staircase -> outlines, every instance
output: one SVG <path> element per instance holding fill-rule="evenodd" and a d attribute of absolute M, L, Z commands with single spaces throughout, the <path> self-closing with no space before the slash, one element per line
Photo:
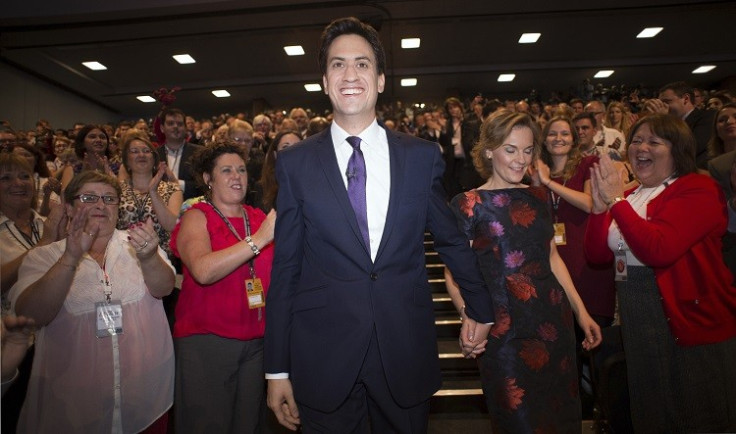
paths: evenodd
<path fill-rule="evenodd" d="M 446 291 L 444 275 L 444 266 L 433 246 L 433 242 L 430 234 L 426 234 L 424 242 L 428 276 L 433 295 L 436 318 L 435 323 L 437 331 L 439 355 L 443 381 L 442 387 L 430 400 L 430 414 L 429 433 L 476 432 L 490 432 L 490 426 L 476 362 L 472 359 L 466 359 L 462 356 L 458 341 L 461 325 L 460 319 Z"/>

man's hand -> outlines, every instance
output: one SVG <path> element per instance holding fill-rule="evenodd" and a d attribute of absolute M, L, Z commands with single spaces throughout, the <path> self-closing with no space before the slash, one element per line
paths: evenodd
<path fill-rule="evenodd" d="M 463 313 L 463 321 L 461 329 L 460 344 L 463 356 L 467 358 L 476 358 L 485 351 L 485 347 L 487 343 L 487 337 L 491 327 L 491 324 L 480 324 L 468 317 Z"/>
<path fill-rule="evenodd" d="M 268 384 L 267 405 L 275 414 L 280 424 L 295 432 L 300 422 L 298 409 L 294 399 L 291 383 L 289 379 L 269 379 Z"/>

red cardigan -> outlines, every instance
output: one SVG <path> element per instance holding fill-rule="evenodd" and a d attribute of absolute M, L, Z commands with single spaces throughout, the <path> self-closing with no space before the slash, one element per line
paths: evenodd
<path fill-rule="evenodd" d="M 736 336 L 736 289 L 732 285 L 733 277 L 722 260 L 721 237 L 727 229 L 727 215 L 725 197 L 719 186 L 708 176 L 697 174 L 690 174 L 679 178 L 648 204 L 646 221 L 625 201 L 618 202 L 606 213 L 589 215 L 584 247 L 586 255 L 591 262 L 606 263 L 613 260 L 613 253 L 607 245 L 607 237 L 611 220 L 615 219 L 630 249 L 643 263 L 653 268 L 661 296 L 663 307 L 671 332 L 679 345 L 687 346 L 720 342 Z"/>

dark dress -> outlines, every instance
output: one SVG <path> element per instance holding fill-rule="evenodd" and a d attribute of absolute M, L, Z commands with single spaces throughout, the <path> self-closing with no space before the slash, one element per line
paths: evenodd
<path fill-rule="evenodd" d="M 554 234 L 544 189 L 531 187 L 494 190 L 475 190 L 456 196 L 451 203 L 460 227 L 473 244 L 480 267 L 492 296 L 497 322 L 492 326 L 486 352 L 478 359 L 484 393 L 492 420 L 493 432 L 525 433 L 538 432 L 581 432 L 581 411 L 578 391 L 572 311 L 564 290 L 550 269 L 550 242 Z"/>

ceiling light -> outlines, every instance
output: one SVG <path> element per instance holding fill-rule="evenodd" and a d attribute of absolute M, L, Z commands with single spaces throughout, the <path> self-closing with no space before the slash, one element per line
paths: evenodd
<path fill-rule="evenodd" d="M 138 96 L 135 98 L 144 103 L 151 103 L 156 101 L 153 97 L 146 95 L 141 95 L 143 96 Z"/>
<path fill-rule="evenodd" d="M 405 38 L 401 40 L 401 45 L 402 49 L 412 49 L 419 48 L 421 42 L 420 38 Z"/>
<path fill-rule="evenodd" d="M 213 90 L 212 93 L 215 96 L 219 98 L 229 97 L 230 95 L 230 93 L 226 90 Z"/>
<path fill-rule="evenodd" d="M 594 76 L 594 78 L 606 78 L 611 76 L 614 72 L 614 70 L 599 70 Z"/>
<path fill-rule="evenodd" d="M 99 70 L 106 70 L 107 68 L 106 66 L 96 61 L 89 61 L 85 62 L 82 62 L 83 65 L 92 70 L 98 71 Z"/>
<path fill-rule="evenodd" d="M 320 84 L 316 83 L 308 83 L 310 84 L 305 84 L 304 87 L 308 92 L 318 92 L 322 90 L 322 88 Z"/>
<path fill-rule="evenodd" d="M 500 74 L 498 77 L 497 81 L 500 82 L 510 82 L 514 80 L 515 76 L 515 74 Z"/>
<path fill-rule="evenodd" d="M 196 63 L 195 59 L 193 58 L 188 54 L 180 54 L 178 55 L 173 55 L 172 57 L 180 64 L 191 64 Z"/>
<path fill-rule="evenodd" d="M 297 45 L 295 46 L 285 46 L 283 47 L 285 51 L 288 56 L 296 56 L 303 55 L 306 53 L 301 45 Z"/>
<path fill-rule="evenodd" d="M 541 33 L 523 33 L 518 41 L 518 43 L 536 43 L 541 36 Z"/>
<path fill-rule="evenodd" d="M 404 87 L 409 87 L 416 86 L 417 84 L 417 79 L 415 78 L 403 78 L 405 79 L 401 79 L 401 86 Z"/>
<path fill-rule="evenodd" d="M 651 38 L 655 36 L 664 29 L 662 28 L 664 27 L 649 27 L 644 29 L 635 37 L 640 38 Z"/>
<path fill-rule="evenodd" d="M 693 74 L 699 74 L 706 73 L 712 70 L 717 67 L 714 65 L 703 65 L 699 67 L 692 71 Z"/>

